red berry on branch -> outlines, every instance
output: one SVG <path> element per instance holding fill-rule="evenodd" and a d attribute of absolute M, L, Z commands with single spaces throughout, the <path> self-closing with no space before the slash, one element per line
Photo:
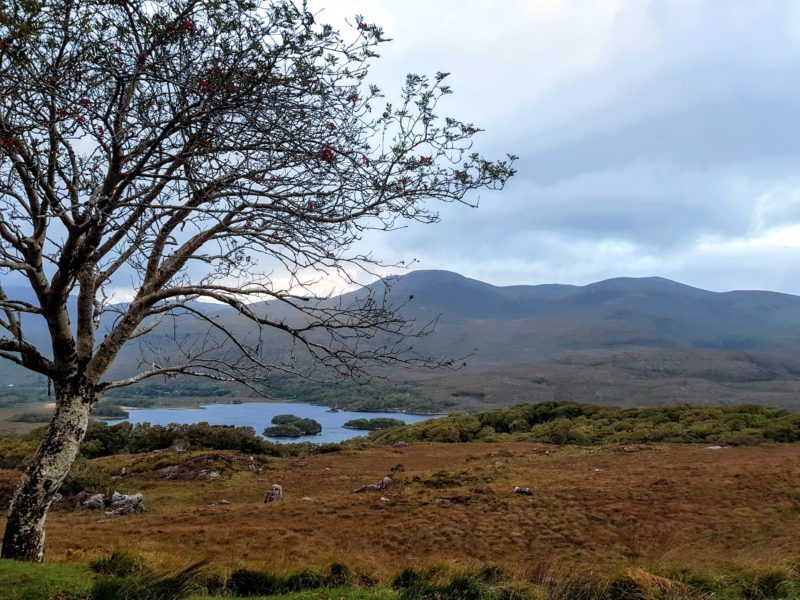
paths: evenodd
<path fill-rule="evenodd" d="M 430 156 L 422 156 L 419 158 L 420 164 L 421 164 L 425 166 L 431 166 L 432 164 L 432 157 Z"/>
<path fill-rule="evenodd" d="M 62 108 L 58 108 L 56 111 L 56 116 L 59 118 L 63 118 L 67 117 L 69 113 L 66 109 Z"/>
<path fill-rule="evenodd" d="M 198 86 L 198 93 L 210 93 L 212 90 L 212 86 L 209 81 L 204 79 L 199 81 Z"/>
<path fill-rule="evenodd" d="M 319 154 L 319 158 L 324 161 L 331 165 L 335 163 L 336 159 L 336 155 L 333 149 L 329 147 L 325 147 Z"/>
<path fill-rule="evenodd" d="M 362 162 L 365 166 L 369 166 L 370 164 L 370 159 L 366 155 L 362 155 Z"/>
<path fill-rule="evenodd" d="M 364 31 L 368 29 L 368 25 L 364 21 L 360 21 L 358 25 L 358 29 Z"/>
<path fill-rule="evenodd" d="M 181 27 L 186 31 L 190 33 L 196 33 L 196 27 L 194 23 L 190 20 L 188 19 L 184 19 L 181 23 Z"/>
<path fill-rule="evenodd" d="M 306 210 L 310 212 L 313 212 L 316 208 L 315 202 L 309 201 L 306 206 Z"/>
<path fill-rule="evenodd" d="M 335 123 L 331 122 L 327 124 L 327 128 L 332 131 L 333 130 L 337 129 L 337 127 Z"/>
<path fill-rule="evenodd" d="M 90 104 L 90 100 L 86 98 L 84 98 L 80 100 L 81 107 L 88 108 Z"/>
<path fill-rule="evenodd" d="M 385 111 L 384 111 L 382 115 L 382 116 L 384 119 L 389 117 L 390 116 L 389 112 Z"/>

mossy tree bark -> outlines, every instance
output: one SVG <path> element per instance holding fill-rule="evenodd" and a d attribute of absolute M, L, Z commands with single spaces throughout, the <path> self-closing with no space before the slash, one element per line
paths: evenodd
<path fill-rule="evenodd" d="M 25 471 L 11 503 L 2 546 L 1 558 L 38 562 L 43 560 L 45 547 L 45 522 L 48 511 L 77 454 L 87 428 L 91 407 L 96 403 L 97 397 L 92 385 L 56 384 L 56 411 L 48 430 L 32 461 Z"/>

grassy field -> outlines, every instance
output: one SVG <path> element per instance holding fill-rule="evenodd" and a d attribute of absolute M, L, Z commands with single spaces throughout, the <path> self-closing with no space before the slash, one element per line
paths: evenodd
<path fill-rule="evenodd" d="M 148 512 L 120 518 L 75 509 L 69 500 L 61 501 L 48 518 L 48 562 L 55 562 L 50 580 L 69 587 L 82 566 L 120 549 L 137 557 L 156 572 L 173 572 L 202 561 L 205 573 L 224 578 L 241 568 L 283 574 L 327 569 L 333 563 L 345 564 L 357 580 L 355 588 L 298 592 L 292 598 L 408 598 L 425 596 L 389 589 L 403 569 L 410 569 L 407 579 L 430 590 L 446 590 L 492 564 L 503 573 L 504 581 L 545 591 L 540 595 L 479 595 L 474 598 L 570 598 L 551 591 L 579 580 L 581 589 L 601 578 L 606 590 L 621 580 L 655 581 L 655 587 L 693 585 L 697 594 L 634 596 L 638 598 L 790 598 L 800 591 L 800 444 L 713 448 L 705 445 L 672 444 L 575 447 L 515 442 L 491 444 L 412 444 L 406 447 L 364 446 L 330 454 L 267 459 L 260 473 L 248 456 L 229 451 L 198 451 L 116 455 L 89 461 L 96 480 L 109 490 L 144 494 Z M 352 493 L 358 487 L 388 475 L 396 479 L 393 487 L 380 492 Z M 283 503 L 263 504 L 264 493 L 274 482 L 285 487 Z M 741 592 L 776 578 L 775 595 Z M 21 575 L 0 563 L 0 583 Z M 533 496 L 514 495 L 513 486 L 531 487 Z M 196 479 L 202 470 L 219 472 L 218 478 Z M 585 598 L 628 598 L 599 592 Z M 13 482 L 15 471 L 0 472 L 0 479 Z M 164 479 L 165 472 L 178 473 L 182 480 Z M 479 579 L 469 585 L 494 587 Z M 117 475 L 124 466 L 128 475 Z"/>
<path fill-rule="evenodd" d="M 261 475 L 248 470 L 249 458 L 227 452 L 194 452 L 112 456 L 91 461 L 108 474 L 118 473 L 124 465 L 130 474 L 108 484 L 123 493 L 144 492 L 148 513 L 115 519 L 95 512 L 76 511 L 65 501 L 48 518 L 48 560 L 81 562 L 122 547 L 168 569 L 204 559 L 223 571 L 243 566 L 288 570 L 339 562 L 384 579 L 403 567 L 445 561 L 467 566 L 490 563 L 520 571 L 540 562 L 610 568 L 677 564 L 713 568 L 734 564 L 765 566 L 800 557 L 800 444 L 713 449 L 692 445 L 560 447 L 521 443 L 499 444 L 413 444 L 404 448 L 372 447 L 303 458 L 270 458 Z M 191 478 L 192 469 L 217 470 L 222 476 L 213 480 L 166 481 L 154 469 L 181 463 Z M 396 478 L 396 485 L 382 493 L 352 494 L 356 487 L 378 481 L 387 474 Z M 284 486 L 286 500 L 279 504 L 262 504 L 263 495 L 274 482 Z M 533 497 L 517 496 L 511 492 L 515 485 L 532 488 Z M 180 552 L 175 553 L 175 540 L 180 540 Z"/>

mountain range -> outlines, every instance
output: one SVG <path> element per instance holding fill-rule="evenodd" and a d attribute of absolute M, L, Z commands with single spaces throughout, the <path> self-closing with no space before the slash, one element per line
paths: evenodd
<path fill-rule="evenodd" d="M 391 377 L 415 382 L 430 396 L 470 407 L 511 404 L 529 400 L 563 399 L 631 404 L 671 402 L 713 403 L 748 402 L 800 408 L 800 296 L 764 291 L 711 292 L 661 278 L 616 278 L 582 286 L 548 284 L 498 287 L 447 271 L 416 271 L 386 280 L 389 301 L 403 306 L 403 315 L 421 322 L 439 317 L 435 332 L 422 340 L 417 350 L 434 356 L 468 356 L 466 368 L 431 372 L 396 371 Z M 250 327 L 235 310 L 217 305 L 197 305 L 202 311 L 246 335 Z M 114 369 L 121 375 L 135 370 L 139 352 L 132 347 L 119 358 Z M 30 377 L 7 363 L 0 365 L 0 375 L 13 384 L 30 381 Z M 202 335 L 194 321 L 184 323 L 186 340 Z M 33 322 L 29 338 L 38 343 L 46 338 Z M 160 335 L 157 329 L 147 343 L 158 344 Z M 346 303 L 361 292 L 352 292 L 340 300 Z M 274 304 L 264 304 L 260 309 L 277 311 Z"/>

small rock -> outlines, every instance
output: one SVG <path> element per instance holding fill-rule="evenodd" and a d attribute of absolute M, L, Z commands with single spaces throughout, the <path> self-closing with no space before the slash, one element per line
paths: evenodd
<path fill-rule="evenodd" d="M 392 486 L 394 482 L 391 478 L 387 476 L 382 479 L 378 484 L 368 484 L 354 490 L 353 489 L 353 493 L 360 493 L 372 491 L 381 491 L 387 489 Z"/>
<path fill-rule="evenodd" d="M 513 493 L 517 495 L 519 495 L 532 496 L 533 494 L 529 487 L 525 487 L 515 486 L 513 489 Z"/>
<path fill-rule="evenodd" d="M 264 503 L 269 503 L 282 501 L 284 499 L 283 494 L 283 489 L 281 485 L 277 484 L 273 484 L 270 489 L 267 493 L 264 499 Z"/>
<path fill-rule="evenodd" d="M 84 501 L 80 503 L 80 507 L 84 509 L 91 510 L 101 509 L 105 507 L 105 501 L 106 499 L 104 494 L 95 494 Z"/>
<path fill-rule="evenodd" d="M 308 463 L 304 461 L 295 461 L 292 466 L 293 466 L 297 468 L 304 468 L 308 466 Z"/>
<path fill-rule="evenodd" d="M 435 501 L 436 504 L 440 506 L 448 506 L 452 504 L 451 500 L 444 498 L 437 498 Z"/>
<path fill-rule="evenodd" d="M 593 471 L 595 473 L 601 473 L 602 471 L 602 469 L 598 468 L 594 468 Z"/>
<path fill-rule="evenodd" d="M 503 463 L 499 461 L 490 466 L 490 468 L 495 469 L 499 469 L 503 467 Z"/>
<path fill-rule="evenodd" d="M 220 477 L 220 473 L 217 471 L 210 471 L 208 474 L 208 478 L 211 479 L 215 479 Z"/>
<path fill-rule="evenodd" d="M 127 471 L 126 467 L 123 466 L 120 471 L 120 476 L 124 476 L 123 477 L 127 475 Z"/>
<path fill-rule="evenodd" d="M 309 502 L 313 502 L 313 499 L 310 497 L 304 497 L 300 499 L 303 501 Z"/>
<path fill-rule="evenodd" d="M 386 503 L 390 502 L 390 499 L 382 496 L 379 500 L 382 502 Z"/>
<path fill-rule="evenodd" d="M 706 449 L 713 450 L 718 450 L 722 449 L 722 446 L 718 445 L 710 445 L 712 446 L 707 446 Z"/>
<path fill-rule="evenodd" d="M 399 441 L 391 445 L 394 448 L 404 448 L 408 446 L 407 442 Z"/>
<path fill-rule="evenodd" d="M 219 504 L 222 505 L 230 505 L 231 503 L 232 502 L 224 498 L 219 500 Z"/>

